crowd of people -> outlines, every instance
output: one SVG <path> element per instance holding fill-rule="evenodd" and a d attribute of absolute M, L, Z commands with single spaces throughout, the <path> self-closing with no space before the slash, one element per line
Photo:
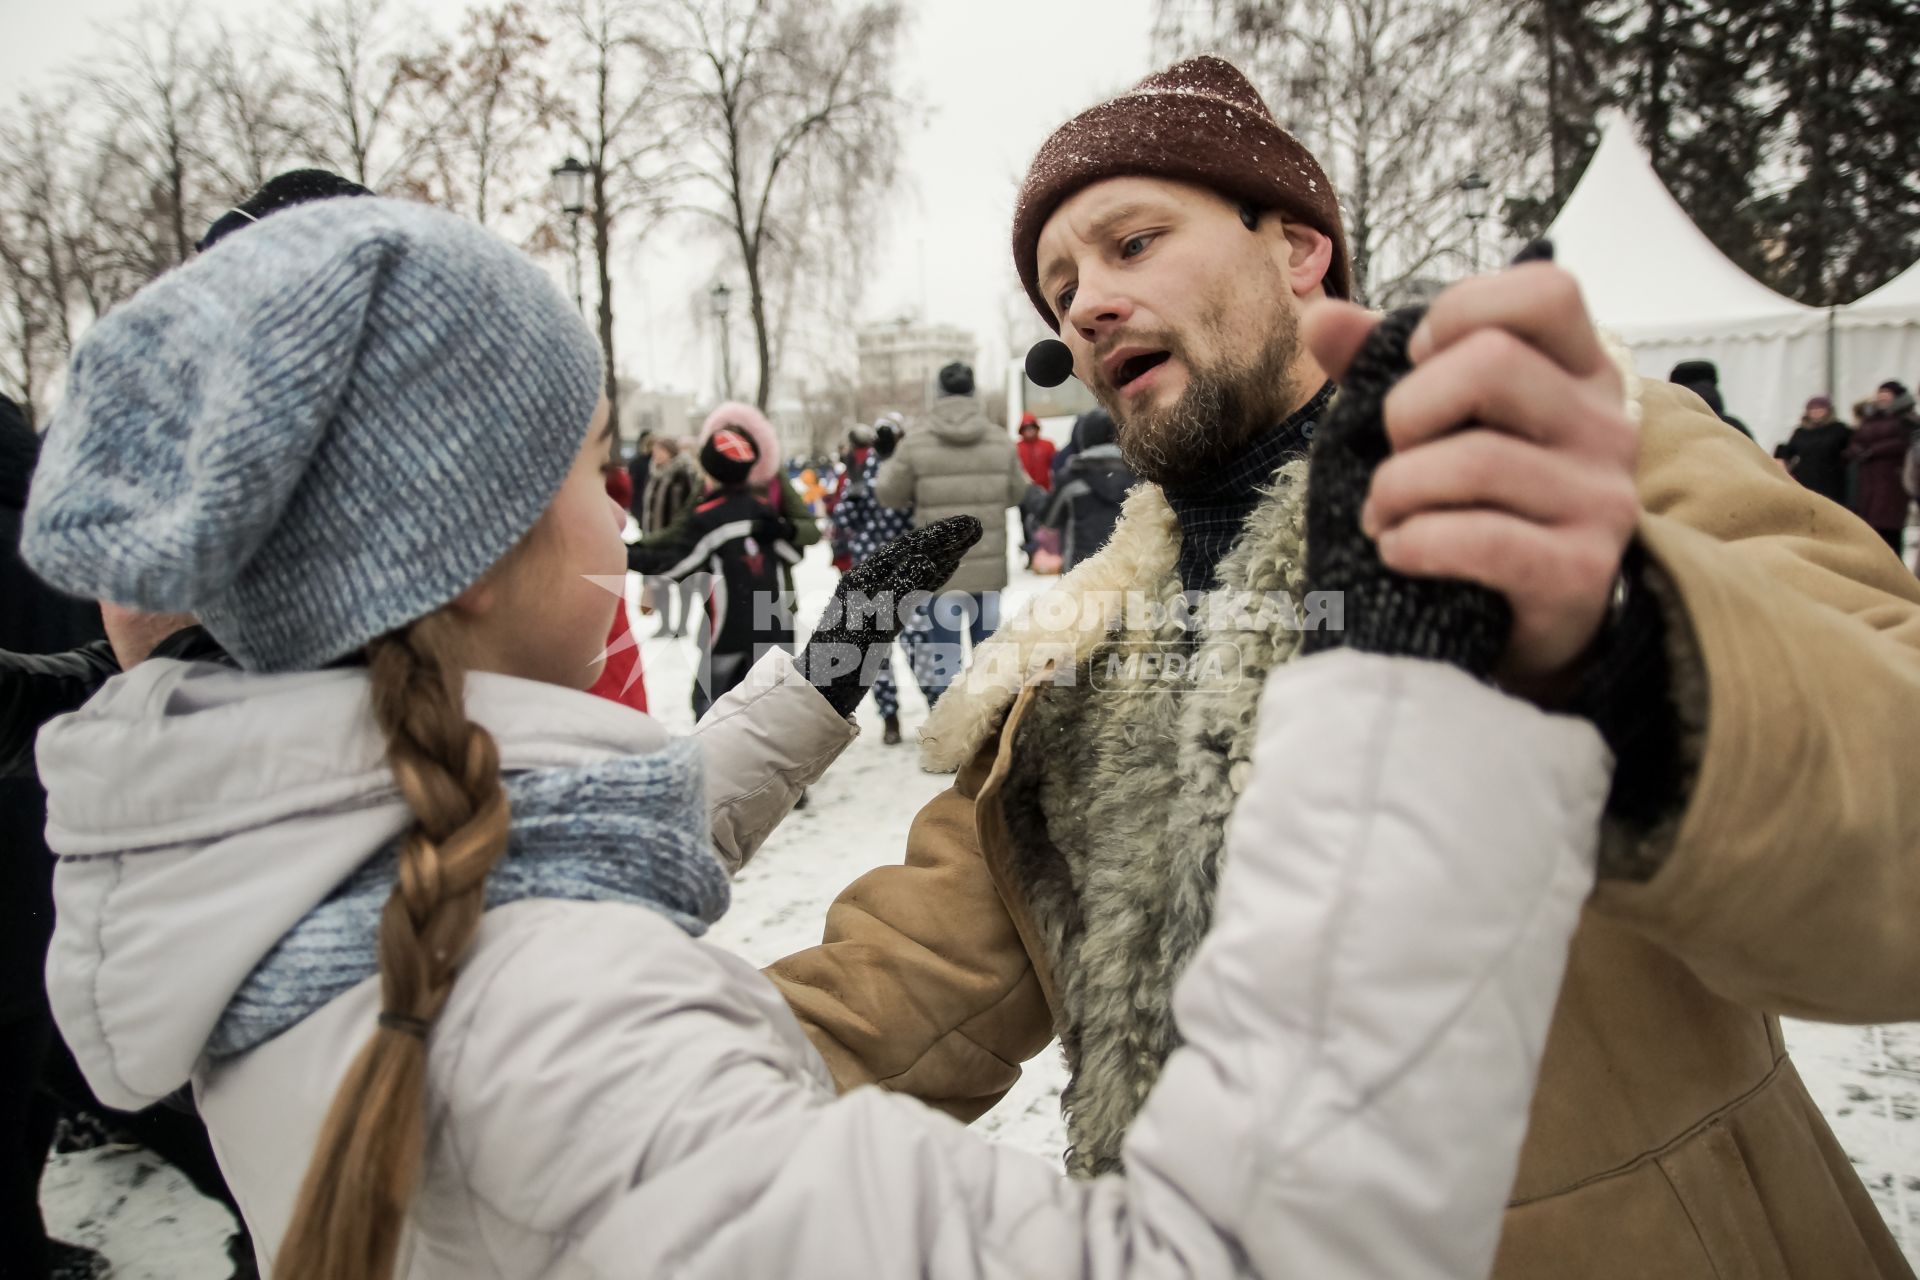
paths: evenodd
<path fill-rule="evenodd" d="M 618 466 L 598 343 L 569 300 L 517 248 L 456 215 L 309 174 L 268 187 L 214 227 L 201 251 L 87 330 L 44 436 L 7 422 L 8 620 L 33 619 L 0 656 L 9 881 L 9 1193 L 30 1275 L 53 1268 L 32 1198 L 57 1064 L 88 1106 L 171 1121 L 244 1225 L 236 1268 L 291 1280 L 538 1276 L 1776 1276 L 1911 1280 L 1913 1273 L 1784 1052 L 1780 1015 L 1866 1023 L 1920 1018 L 1920 791 L 1897 765 L 1920 750 L 1920 583 L 1890 553 L 1882 471 L 1908 456 L 1913 400 L 1891 383 L 1833 460 L 1821 419 L 1798 430 L 1780 460 L 1803 484 L 1853 468 L 1856 510 L 1805 496 L 1699 389 L 1639 377 L 1615 360 L 1549 252 L 1383 317 L 1359 308 L 1334 185 L 1232 65 L 1189 58 L 1064 122 L 1032 159 L 1009 228 L 1018 279 L 1100 403 L 1060 451 L 987 420 L 966 364 L 942 368 L 928 412 L 850 430 L 827 518 L 840 581 L 811 627 L 796 616 L 791 567 L 821 533 L 763 413 L 737 403 Z M 921 764 L 954 780 L 832 905 L 817 944 L 759 971 L 699 938 L 727 909 L 737 873 L 854 739 L 869 695 L 899 741 L 894 645 L 927 695 Z M 662 632 L 697 638 L 696 729 L 677 738 L 644 711 L 643 672 L 617 669 L 626 575 L 641 574 Z M 1055 1041 L 1067 1064 L 1065 1171 L 966 1130 Z M 1015 618 L 998 614 L 1017 545 L 1065 571 Z"/>
<path fill-rule="evenodd" d="M 1853 424 L 1837 417 L 1830 397 L 1813 396 L 1788 439 L 1776 448 L 1775 456 L 1793 477 L 1808 488 L 1853 511 L 1900 555 L 1904 530 L 1913 523 L 1910 504 L 1920 501 L 1920 416 L 1916 416 L 1914 396 L 1902 381 L 1884 381 L 1872 396 L 1853 405 Z"/>

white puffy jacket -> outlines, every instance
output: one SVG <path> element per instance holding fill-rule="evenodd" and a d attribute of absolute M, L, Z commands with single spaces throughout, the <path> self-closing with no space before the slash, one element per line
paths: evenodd
<path fill-rule="evenodd" d="M 1586 890 L 1609 762 L 1589 725 L 1543 714 L 1434 664 L 1334 652 L 1287 665 L 1269 681 L 1252 781 L 1232 825 L 1215 926 L 1176 990 L 1176 1012 L 1185 1038 L 1128 1137 L 1126 1174 L 1075 1184 L 1032 1155 L 991 1145 L 912 1100 L 866 1088 L 840 1098 L 783 1001 L 753 968 L 640 907 L 529 900 L 490 911 L 430 1043 L 429 1145 L 402 1268 L 407 1277 L 753 1277 L 1484 1276 L 1490 1262 L 1569 937 Z M 138 673 L 42 741 L 42 771 L 53 788 L 60 920 L 48 975 L 59 1019 L 91 1080 L 109 1102 L 145 1103 L 190 1077 L 268 1272 L 336 1082 L 374 1027 L 378 985 L 371 979 L 271 1041 L 217 1068 L 197 1059 L 212 1019 L 286 922 L 398 828 L 323 801 L 328 742 L 286 767 L 310 733 L 300 723 L 243 723 L 251 702 L 225 705 L 227 733 L 186 734 L 202 756 L 156 786 L 147 778 L 187 692 Z M 507 752 L 555 707 L 475 705 Z M 758 728 L 830 737 L 777 688 L 759 705 Z M 313 800 L 219 827 L 218 815 L 282 793 Z M 144 745 L 125 760 L 102 745 L 130 731 Z M 91 818 L 78 789 L 109 801 Z"/>

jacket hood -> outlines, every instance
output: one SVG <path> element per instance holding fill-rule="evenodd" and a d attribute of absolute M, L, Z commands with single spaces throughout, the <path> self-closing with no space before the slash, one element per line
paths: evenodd
<path fill-rule="evenodd" d="M 936 399 L 926 415 L 927 429 L 942 442 L 953 445 L 971 444 L 985 437 L 991 427 L 980 409 L 978 401 L 974 397 L 946 395 Z"/>
<path fill-rule="evenodd" d="M 410 818 L 386 763 L 384 741 L 370 715 L 366 672 L 346 669 L 272 677 L 161 659 L 112 680 L 81 711 L 53 720 L 38 738 L 39 767 L 48 792 L 48 844 L 59 857 L 55 888 L 58 923 L 48 962 L 48 986 L 56 1017 L 89 1082 L 108 1105 L 129 1109 L 147 1105 L 184 1085 L 232 994 L 286 932 L 370 857 L 404 830 Z M 505 771 L 574 766 L 658 750 L 668 741 L 658 723 L 617 704 L 587 694 L 503 676 L 475 674 L 468 681 L 469 713 L 495 735 Z"/>
<path fill-rule="evenodd" d="M 1093 492 L 1107 502 L 1118 505 L 1139 481 L 1125 463 L 1117 445 L 1103 444 L 1085 450 L 1075 456 L 1069 464 L 1069 477 L 1084 481 Z"/>
<path fill-rule="evenodd" d="M 784 460 L 779 435 L 770 422 L 758 409 L 741 402 L 724 402 L 711 413 L 702 428 L 694 454 L 721 425 L 735 425 L 751 435 L 760 454 L 749 474 L 748 483 L 754 487 L 764 489 L 781 470 Z"/>

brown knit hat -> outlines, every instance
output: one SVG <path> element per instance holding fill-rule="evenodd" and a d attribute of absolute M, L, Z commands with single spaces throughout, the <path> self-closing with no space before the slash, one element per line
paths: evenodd
<path fill-rule="evenodd" d="M 1351 269 L 1335 191 L 1312 154 L 1276 123 L 1256 89 L 1232 64 L 1212 55 L 1187 59 L 1147 78 L 1125 94 L 1084 111 L 1057 130 L 1036 154 L 1014 208 L 1013 251 L 1020 278 L 1039 313 L 1058 332 L 1059 323 L 1038 288 L 1037 245 L 1044 224 L 1064 200 L 1095 182 L 1119 176 L 1146 176 L 1188 181 L 1263 209 L 1275 209 L 1330 236 L 1334 252 L 1323 284 L 1331 297 L 1350 297 Z"/>

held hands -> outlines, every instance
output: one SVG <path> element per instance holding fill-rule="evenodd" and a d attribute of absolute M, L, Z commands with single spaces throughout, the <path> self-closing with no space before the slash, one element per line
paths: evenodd
<path fill-rule="evenodd" d="M 905 609 L 919 597 L 937 592 L 951 577 L 968 550 L 984 536 L 982 522 L 970 516 L 957 516 L 917 529 L 891 543 L 845 574 L 799 660 L 799 667 L 841 715 L 851 717 L 877 672 L 869 673 L 868 653 L 891 645 L 903 626 Z"/>
<path fill-rule="evenodd" d="M 1391 452 L 1375 471 L 1358 521 L 1387 568 L 1415 577 L 1459 579 L 1483 585 L 1505 597 L 1512 610 L 1511 636 L 1497 674 L 1515 691 L 1540 696 L 1557 687 L 1595 638 L 1606 616 L 1616 576 L 1641 512 L 1634 480 L 1639 434 L 1624 410 L 1622 377 L 1603 348 L 1571 275 L 1551 264 L 1537 262 L 1461 283 L 1441 294 L 1412 333 L 1406 349 L 1412 367 L 1385 396 L 1381 418 Z M 1330 377 L 1343 378 L 1379 319 L 1353 304 L 1331 301 L 1310 307 L 1302 324 L 1306 342 Z"/>

